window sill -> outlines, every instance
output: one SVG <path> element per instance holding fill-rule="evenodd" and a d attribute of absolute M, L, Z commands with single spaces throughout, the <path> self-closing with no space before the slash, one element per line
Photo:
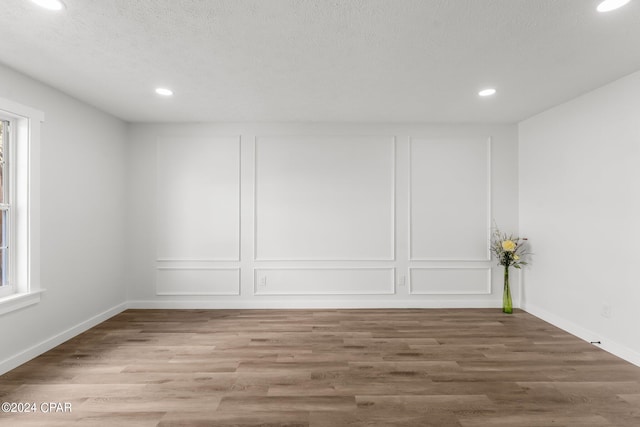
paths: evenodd
<path fill-rule="evenodd" d="M 33 291 L 25 293 L 14 294 L 0 299 L 0 315 L 1 315 L 24 308 L 28 306 L 33 305 L 39 303 L 41 298 L 41 294 L 46 290 L 41 289 L 39 290 Z"/>

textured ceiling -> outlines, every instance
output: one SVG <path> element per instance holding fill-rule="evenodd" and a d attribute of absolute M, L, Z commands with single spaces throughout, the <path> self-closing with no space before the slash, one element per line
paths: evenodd
<path fill-rule="evenodd" d="M 608 14 L 596 13 L 597 0 L 67 0 L 64 13 L 42 10 L 27 0 L 3 0 L 0 15 L 0 62 L 128 121 L 324 121 L 515 122 L 640 69 L 640 0 Z M 161 100 L 152 90 L 159 85 L 172 87 L 175 97 Z M 491 99 L 478 98 L 477 91 L 486 86 L 495 86 L 499 93 Z"/>

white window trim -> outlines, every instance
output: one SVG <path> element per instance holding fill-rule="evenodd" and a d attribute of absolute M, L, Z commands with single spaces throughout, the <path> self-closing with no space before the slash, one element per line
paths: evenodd
<path fill-rule="evenodd" d="M 22 293 L 14 293 L 9 296 L 0 299 L 0 315 L 2 315 L 28 306 L 36 304 L 40 302 L 41 293 L 45 291 L 44 289 L 40 289 Z"/>
<path fill-rule="evenodd" d="M 8 280 L 8 284 L 3 283 L 4 286 L 0 287 L 0 298 L 12 295 L 16 292 L 14 279 L 15 265 L 15 258 L 13 240 L 16 235 L 15 220 L 14 216 L 15 208 L 13 201 L 14 195 L 16 191 L 16 177 L 14 164 L 15 162 L 15 154 L 12 146 L 16 137 L 14 130 L 10 126 L 3 129 L 3 158 L 5 161 L 1 173 L 4 192 L 4 199 L 2 205 L 7 206 L 6 212 L 7 214 L 3 225 L 8 234 L 5 238 L 7 242 L 8 250 L 9 262 L 3 267 L 7 270 L 3 272 L 5 277 L 1 280 Z M 11 125 L 15 120 L 0 113 L 0 119 L 3 123 L 7 122 Z M 5 209 L 0 208 L 0 216 L 2 213 Z M 0 256 L 0 262 L 4 261 Z"/>
<path fill-rule="evenodd" d="M 16 242 L 14 280 L 15 292 L 0 298 L 0 315 L 38 303 L 44 290 L 40 285 L 40 138 L 41 124 L 44 120 L 44 114 L 37 110 L 4 98 L 0 98 L 0 116 L 9 119 L 15 127 L 11 134 L 16 140 L 13 145 L 17 152 L 15 157 L 18 163 L 13 165 L 16 170 L 16 196 L 13 202 L 17 211 L 15 228 Z"/>

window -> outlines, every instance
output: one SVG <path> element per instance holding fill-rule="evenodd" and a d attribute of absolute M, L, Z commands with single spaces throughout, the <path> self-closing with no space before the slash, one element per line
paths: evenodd
<path fill-rule="evenodd" d="M 36 110 L 5 99 L 0 98 L 0 315 L 39 302 L 41 293 L 40 280 L 39 177 L 39 150 L 40 124 L 43 120 L 43 114 Z"/>
<path fill-rule="evenodd" d="M 10 157 L 12 151 L 10 145 L 12 140 L 10 120 L 0 120 L 0 296 L 5 296 L 13 291 L 13 286 L 11 282 L 11 262 L 14 257 L 11 253 L 13 245 L 11 228 L 12 224 L 12 205 L 11 200 L 12 194 L 11 187 L 13 180 L 11 176 L 11 164 Z"/>

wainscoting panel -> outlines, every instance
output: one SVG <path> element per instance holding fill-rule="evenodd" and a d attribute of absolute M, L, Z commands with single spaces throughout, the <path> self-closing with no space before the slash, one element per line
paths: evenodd
<path fill-rule="evenodd" d="M 256 295 L 382 295 L 395 293 L 395 268 L 320 268 L 316 269 L 308 268 L 260 268 L 254 270 L 254 290 Z"/>
<path fill-rule="evenodd" d="M 207 267 L 197 268 L 159 267 L 156 273 L 156 295 L 240 295 L 240 270 L 237 268 L 217 268 Z"/>
<path fill-rule="evenodd" d="M 484 295 L 491 294 L 491 267 L 453 267 L 449 268 L 435 267 L 416 267 L 410 269 L 410 294 L 415 295 L 437 295 L 441 294 L 450 295 L 466 294 L 469 295 Z"/>
<path fill-rule="evenodd" d="M 489 246 L 491 223 L 490 138 L 440 139 L 410 138 L 410 260 L 444 260 L 485 261 L 490 259 Z"/>
<path fill-rule="evenodd" d="M 157 140 L 157 256 L 158 260 L 235 261 L 239 260 L 240 234 L 240 137 L 186 138 L 165 138 Z"/>
<path fill-rule="evenodd" d="M 344 260 L 394 260 L 395 164 L 395 138 L 383 136 L 362 136 L 318 137 L 304 136 L 300 137 L 257 137 L 255 143 L 255 246 L 254 259 L 259 260 L 321 260 L 325 261 Z"/>

